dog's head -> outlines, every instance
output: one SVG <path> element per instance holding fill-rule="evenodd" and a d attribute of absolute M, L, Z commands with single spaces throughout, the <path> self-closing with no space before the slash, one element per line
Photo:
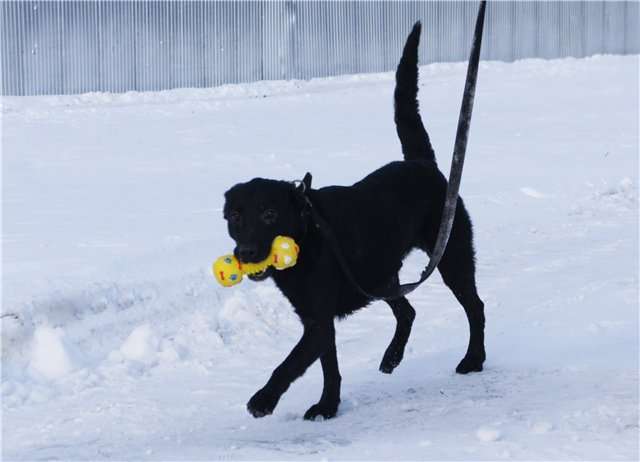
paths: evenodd
<path fill-rule="evenodd" d="M 279 235 L 289 236 L 297 240 L 304 228 L 302 217 L 302 211 L 304 207 L 302 192 L 310 187 L 311 177 L 308 173 L 300 184 L 296 185 L 290 182 L 258 178 L 245 183 L 239 183 L 225 193 L 224 217 L 227 221 L 229 236 L 237 243 L 233 253 L 241 263 L 255 263 L 263 261 L 269 256 L 274 238 Z M 264 272 L 250 277 L 255 280 L 261 280 L 271 275 L 272 267 Z"/>

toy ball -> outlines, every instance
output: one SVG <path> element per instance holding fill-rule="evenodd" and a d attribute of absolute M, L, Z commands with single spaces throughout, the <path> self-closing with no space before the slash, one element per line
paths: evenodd
<path fill-rule="evenodd" d="M 273 265 L 276 269 L 281 270 L 294 266 L 296 264 L 299 251 L 299 247 L 292 238 L 281 236 L 277 236 L 273 241 L 271 255 L 273 259 Z"/>
<path fill-rule="evenodd" d="M 255 263 L 240 263 L 234 255 L 226 255 L 218 258 L 214 263 L 212 267 L 212 271 L 215 278 L 222 286 L 229 287 L 241 283 L 244 274 L 254 274 L 262 272 L 271 266 L 278 270 L 283 270 L 294 266 L 297 262 L 299 251 L 299 247 L 292 238 L 284 236 L 278 236 L 273 240 L 271 251 L 268 257 L 261 262 Z"/>
<path fill-rule="evenodd" d="M 220 284 L 226 287 L 229 287 L 242 281 L 243 275 L 238 261 L 234 255 L 226 255 L 217 259 L 213 265 L 212 271 L 215 277 Z"/>

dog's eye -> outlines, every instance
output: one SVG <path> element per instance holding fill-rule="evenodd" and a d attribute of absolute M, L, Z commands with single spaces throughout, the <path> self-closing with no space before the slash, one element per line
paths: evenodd
<path fill-rule="evenodd" d="M 278 215 L 276 211 L 272 209 L 267 209 L 262 213 L 261 218 L 264 223 L 269 224 L 273 224 L 276 220 Z"/>
<path fill-rule="evenodd" d="M 231 212 L 228 218 L 229 222 L 235 225 L 239 224 L 241 221 L 241 215 L 239 212 L 235 211 Z"/>

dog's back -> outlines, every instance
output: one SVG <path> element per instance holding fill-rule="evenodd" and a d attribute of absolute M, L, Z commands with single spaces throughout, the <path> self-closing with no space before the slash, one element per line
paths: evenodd
<path fill-rule="evenodd" d="M 350 187 L 328 187 L 309 192 L 309 196 L 316 207 L 330 225 L 340 244 L 340 249 L 361 286 L 366 290 L 372 292 L 393 281 L 402 265 L 402 260 L 412 248 L 424 246 L 425 226 L 433 213 L 440 213 L 446 190 L 446 181 L 435 165 L 426 161 L 397 161 L 384 166 Z M 346 314 L 366 304 L 367 300 L 358 293 L 344 277 L 341 281 L 343 295 L 341 305 Z M 340 271 L 336 265 L 333 271 Z"/>

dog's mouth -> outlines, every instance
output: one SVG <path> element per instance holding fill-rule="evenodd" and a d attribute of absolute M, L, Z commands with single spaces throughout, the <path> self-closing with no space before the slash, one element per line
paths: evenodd
<path fill-rule="evenodd" d="M 262 281 L 268 278 L 273 272 L 274 268 L 270 266 L 271 267 L 268 267 L 264 270 L 260 272 L 247 275 L 250 280 L 257 282 Z"/>

